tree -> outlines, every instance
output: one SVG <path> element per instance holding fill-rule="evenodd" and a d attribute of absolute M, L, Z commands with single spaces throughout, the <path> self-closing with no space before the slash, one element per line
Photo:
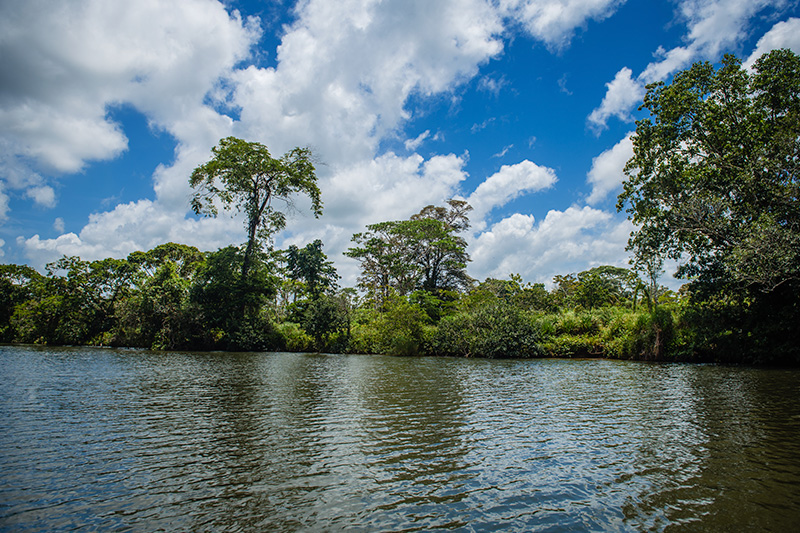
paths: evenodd
<path fill-rule="evenodd" d="M 800 162 L 800 57 L 787 50 L 775 50 L 759 58 L 748 72 L 734 56 L 726 55 L 719 70 L 708 63 L 698 63 L 675 76 L 671 84 L 649 84 L 642 108 L 649 110 L 651 117 L 637 122 L 633 143 L 634 154 L 625 167 L 627 177 L 617 203 L 618 210 L 626 209 L 637 228 L 628 243 L 640 265 L 656 264 L 659 256 L 687 260 L 678 274 L 695 277 L 719 287 L 730 283 L 768 293 L 788 282 L 800 281 L 800 184 L 797 179 Z"/>
<path fill-rule="evenodd" d="M 278 159 L 272 158 L 266 146 L 255 142 L 249 142 L 233 137 L 227 137 L 212 149 L 212 159 L 194 170 L 189 180 L 192 187 L 197 190 L 192 199 L 191 206 L 195 213 L 215 217 L 218 213 L 216 202 L 220 202 L 226 210 L 233 206 L 246 214 L 247 243 L 241 266 L 242 277 L 246 278 L 252 264 L 254 254 L 270 236 L 284 228 L 286 224 L 285 213 L 275 208 L 272 203 L 277 200 L 291 207 L 295 193 L 304 193 L 310 198 L 312 211 L 317 218 L 322 212 L 322 204 L 310 150 L 306 148 L 295 148 Z"/>
<path fill-rule="evenodd" d="M 138 251 L 132 252 L 127 259 L 129 263 L 139 266 L 147 278 L 152 278 L 160 267 L 168 263 L 174 264 L 176 273 L 183 278 L 191 279 L 204 260 L 203 254 L 196 247 L 170 242 L 158 246 L 146 252 Z"/>
<path fill-rule="evenodd" d="M 457 234 L 469 228 L 468 212 L 473 208 L 463 201 L 452 199 L 447 202 L 448 207 L 427 206 L 400 226 L 400 231 L 405 233 L 413 242 L 413 254 L 411 258 L 418 267 L 421 274 L 421 288 L 432 292 L 470 288 L 473 281 L 466 273 L 466 266 L 470 259 L 466 251 L 467 242 Z"/>
<path fill-rule="evenodd" d="M 136 283 L 138 274 L 136 267 L 125 260 L 111 259 L 89 262 L 76 257 L 65 257 L 46 266 L 48 276 L 37 282 L 33 296 L 22 305 L 17 306 L 11 321 L 17 332 L 18 339 L 24 342 L 40 342 L 60 344 L 104 343 L 103 334 L 112 330 L 116 304 L 128 296 Z"/>
<path fill-rule="evenodd" d="M 6 264 L 0 266 L 0 341 L 8 342 L 14 339 L 14 329 L 9 325 L 16 307 L 24 303 L 33 297 L 36 285 L 40 285 L 43 281 L 43 277 L 34 269 L 25 265 Z"/>
<path fill-rule="evenodd" d="M 412 291 L 417 281 L 417 272 L 414 266 L 407 261 L 409 254 L 407 239 L 399 234 L 397 221 L 388 221 L 366 226 L 367 231 L 353 235 L 352 240 L 357 245 L 346 250 L 345 255 L 359 260 L 361 264 L 361 274 L 358 279 L 360 285 L 367 293 L 368 298 L 374 301 L 376 307 L 382 307 L 389 297 L 392 288 L 403 295 Z"/>
<path fill-rule="evenodd" d="M 302 282 L 311 299 L 317 300 L 323 292 L 335 290 L 339 277 L 333 264 L 322 251 L 323 243 L 318 239 L 301 249 L 291 244 L 286 253 L 286 259 L 289 277 L 296 282 Z"/>
<path fill-rule="evenodd" d="M 355 234 L 352 239 L 357 245 L 347 250 L 346 255 L 360 260 L 362 272 L 359 282 L 375 300 L 378 307 L 388 299 L 391 288 L 403 297 L 418 288 L 436 294 L 443 292 L 469 288 L 473 281 L 466 273 L 466 264 L 470 260 L 466 250 L 467 242 L 457 234 L 469 227 L 467 214 L 472 208 L 463 201 L 451 199 L 447 202 L 448 207 L 427 206 L 408 220 L 383 222 L 367 226 L 367 232 Z"/>
<path fill-rule="evenodd" d="M 245 256 L 239 248 L 230 246 L 214 252 L 207 253 L 205 261 L 196 276 L 190 290 L 190 300 L 199 307 L 203 320 L 208 328 L 221 336 L 224 346 L 236 348 L 250 347 L 251 343 L 259 344 L 264 339 L 252 338 L 240 343 L 239 336 L 244 335 L 251 337 L 259 335 L 259 328 L 265 336 L 270 326 L 262 312 L 263 306 L 274 293 L 274 280 L 270 274 L 266 254 L 259 252 L 252 257 L 250 272 L 246 277 L 242 275 L 241 265 Z"/>

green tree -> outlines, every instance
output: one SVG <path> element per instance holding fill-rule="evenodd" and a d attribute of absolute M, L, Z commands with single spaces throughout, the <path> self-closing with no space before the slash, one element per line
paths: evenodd
<path fill-rule="evenodd" d="M 446 207 L 428 205 L 403 225 L 413 244 L 413 254 L 411 258 L 418 267 L 421 274 L 421 288 L 431 292 L 449 290 L 468 289 L 474 281 L 466 274 L 466 267 L 470 259 L 466 251 L 467 243 L 459 234 L 469 228 L 468 214 L 473 208 L 463 200 L 449 199 Z"/>
<path fill-rule="evenodd" d="M 64 257 L 46 266 L 48 274 L 36 287 L 34 296 L 24 304 L 16 307 L 12 322 L 17 331 L 19 339 L 25 342 L 37 342 L 57 344 L 71 344 L 104 343 L 103 334 L 109 332 L 114 326 L 116 304 L 130 294 L 136 283 L 138 273 L 136 267 L 125 260 L 111 259 L 89 262 L 76 257 Z"/>
<path fill-rule="evenodd" d="M 11 326 L 11 319 L 17 306 L 29 301 L 35 294 L 36 287 L 42 283 L 43 277 L 34 269 L 25 265 L 6 264 L 0 266 L 0 342 L 8 342 L 13 340 L 15 335 L 14 330 Z"/>
<path fill-rule="evenodd" d="M 148 251 L 137 251 L 130 253 L 126 261 L 138 271 L 136 288 L 128 297 L 119 301 L 115 309 L 112 342 L 117 345 L 163 349 L 190 348 L 202 330 L 198 309 L 189 302 L 189 291 L 195 278 L 205 261 L 204 255 L 196 247 L 171 242 L 159 245 Z"/>
<path fill-rule="evenodd" d="M 361 273 L 358 279 L 360 287 L 365 290 L 369 299 L 379 308 L 388 300 L 393 289 L 402 295 L 409 293 L 416 286 L 417 272 L 414 266 L 407 261 L 409 255 L 408 242 L 400 234 L 397 229 L 399 222 L 391 221 L 367 225 L 367 231 L 353 235 L 352 240 L 356 245 L 346 250 L 345 255 L 359 260 L 361 267 Z"/>
<path fill-rule="evenodd" d="M 800 280 L 800 184 L 797 179 L 800 162 L 800 57 L 787 50 L 775 50 L 759 58 L 748 72 L 734 56 L 726 55 L 719 70 L 708 63 L 698 63 L 676 75 L 670 85 L 660 82 L 648 86 L 643 106 L 652 116 L 637 122 L 633 143 L 634 154 L 625 168 L 627 177 L 617 207 L 626 209 L 637 228 L 628 244 L 641 264 L 648 264 L 657 255 L 687 260 L 679 274 L 698 277 L 718 285 L 727 281 L 769 292 L 787 282 Z"/>
<path fill-rule="evenodd" d="M 249 142 L 228 136 L 212 149 L 212 159 L 194 170 L 189 181 L 196 190 L 191 203 L 194 213 L 213 217 L 218 214 L 217 201 L 226 209 L 233 207 L 246 215 L 247 243 L 241 263 L 241 276 L 246 278 L 252 265 L 254 255 L 271 235 L 285 227 L 287 218 L 284 212 L 275 208 L 273 202 L 279 201 L 291 207 L 295 193 L 302 193 L 310 198 L 312 211 L 317 218 L 322 212 L 322 204 L 310 150 L 306 148 L 295 148 L 278 159 L 272 158 L 266 146 L 255 142 Z"/>
<path fill-rule="evenodd" d="M 271 342 L 272 327 L 264 311 L 265 305 L 274 294 L 275 279 L 272 275 L 267 254 L 259 252 L 251 258 L 252 263 L 247 276 L 243 276 L 241 266 L 245 254 L 238 247 L 230 246 L 214 252 L 207 253 L 205 261 L 195 277 L 190 290 L 190 301 L 197 305 L 207 330 L 208 343 L 215 347 L 230 349 L 263 349 L 269 346 Z"/>
<path fill-rule="evenodd" d="M 286 260 L 289 276 L 293 281 L 302 283 L 312 300 L 318 299 L 322 293 L 335 290 L 339 277 L 332 262 L 327 260 L 327 255 L 322 251 L 323 243 L 318 239 L 301 249 L 294 245 L 290 246 L 286 252 Z"/>
<path fill-rule="evenodd" d="M 800 362 L 800 350 L 795 337 L 800 313 L 800 185 L 797 174 L 800 163 L 800 57 L 788 50 L 774 50 L 760 57 L 749 71 L 734 56 L 726 56 L 717 70 L 710 63 L 698 63 L 676 75 L 670 84 L 661 83 L 649 85 L 643 106 L 652 116 L 638 122 L 632 144 L 634 153 L 625 170 L 627 177 L 616 207 L 626 209 L 637 228 L 629 242 L 637 269 L 647 274 L 650 291 L 659 290 L 651 275 L 659 271 L 664 257 L 684 260 L 677 274 L 691 279 L 691 328 L 711 325 L 696 336 L 695 351 L 730 360 L 760 362 Z M 649 300 L 660 301 L 655 293 Z"/>
<path fill-rule="evenodd" d="M 302 323 L 303 329 L 314 339 L 316 351 L 321 351 L 328 348 L 330 339 L 335 335 L 339 334 L 346 339 L 348 332 L 349 306 L 345 295 L 322 294 L 308 303 L 304 311 Z M 339 343 L 334 347 L 340 350 L 346 349 L 346 343 Z"/>
<path fill-rule="evenodd" d="M 344 254 L 360 260 L 362 274 L 358 281 L 374 298 L 379 307 L 388 299 L 391 288 L 403 297 L 418 288 L 433 293 L 468 289 L 474 281 L 466 274 L 466 266 L 470 259 L 466 251 L 467 242 L 457 234 L 469 227 L 468 213 L 472 208 L 464 201 L 451 199 L 447 203 L 448 207 L 427 206 L 408 220 L 383 222 L 367 226 L 367 232 L 355 234 L 352 240 L 357 244 Z"/>
<path fill-rule="evenodd" d="M 191 279 L 204 260 L 204 256 L 196 247 L 170 242 L 158 246 L 146 252 L 136 251 L 130 254 L 127 259 L 129 263 L 138 266 L 147 277 L 153 277 L 158 268 L 167 263 L 171 263 L 175 265 L 176 274 L 185 279 Z"/>

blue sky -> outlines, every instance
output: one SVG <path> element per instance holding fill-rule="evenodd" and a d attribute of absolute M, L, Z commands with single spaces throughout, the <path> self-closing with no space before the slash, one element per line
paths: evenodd
<path fill-rule="evenodd" d="M 459 196 L 473 204 L 469 274 L 479 279 L 519 273 L 528 281 L 549 283 L 553 276 L 604 264 L 626 265 L 625 243 L 632 226 L 614 207 L 646 83 L 664 81 L 696 60 L 716 61 L 732 52 L 747 62 L 773 48 L 786 47 L 800 53 L 800 8 L 795 0 L 403 0 L 291 1 L 140 0 L 136 2 L 34 0 L 0 3 L 0 261 L 41 267 L 65 254 L 91 259 L 119 257 L 172 240 L 211 250 L 246 239 L 241 218 L 198 219 L 189 212 L 189 173 L 208 158 L 218 139 L 231 135 L 266 144 L 276 157 L 295 146 L 310 146 L 317 158 L 325 211 L 320 220 L 307 215 L 300 200 L 285 232 L 276 236 L 275 246 L 302 245 L 320 237 L 347 284 L 354 284 L 358 265 L 341 255 L 365 224 L 406 218 L 426 206 Z"/>

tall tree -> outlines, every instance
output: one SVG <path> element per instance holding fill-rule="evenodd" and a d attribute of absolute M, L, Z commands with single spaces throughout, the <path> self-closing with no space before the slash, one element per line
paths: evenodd
<path fill-rule="evenodd" d="M 464 201 L 452 199 L 447 202 L 448 207 L 427 206 L 402 226 L 415 246 L 413 255 L 409 258 L 418 266 L 422 276 L 421 288 L 435 293 L 441 290 L 453 290 L 469 288 L 473 280 L 466 274 L 466 266 L 470 259 L 466 250 L 467 242 L 457 234 L 469 228 L 468 214 L 473 208 Z"/>
<path fill-rule="evenodd" d="M 241 266 L 242 277 L 246 278 L 251 267 L 254 254 L 270 236 L 286 226 L 286 216 L 284 212 L 275 208 L 273 202 L 279 201 L 291 207 L 295 193 L 303 193 L 310 198 L 312 211 L 317 218 L 322 212 L 322 204 L 310 150 L 306 148 L 295 148 L 278 159 L 272 158 L 266 146 L 256 142 L 249 142 L 233 137 L 227 137 L 212 149 L 212 159 L 194 170 L 189 180 L 192 187 L 196 189 L 191 204 L 194 213 L 215 217 L 218 213 L 217 201 L 226 209 L 234 208 L 246 214 L 247 243 Z"/>
<path fill-rule="evenodd" d="M 468 212 L 472 209 L 466 202 L 458 200 L 448 200 L 448 207 L 427 206 L 408 220 L 383 222 L 367 226 L 367 232 L 355 234 L 352 239 L 356 246 L 349 248 L 345 255 L 361 260 L 362 275 L 359 279 L 362 286 L 374 297 L 379 305 L 386 301 L 391 288 L 401 295 L 406 295 L 418 288 L 433 293 L 469 288 L 473 280 L 466 274 L 466 264 L 470 260 L 466 250 L 467 242 L 457 234 L 469 227 Z"/>
<path fill-rule="evenodd" d="M 368 297 L 373 300 L 378 307 L 382 306 L 387 301 L 391 288 L 404 295 L 412 290 L 416 282 L 416 270 L 406 259 L 408 255 L 407 242 L 398 235 L 398 221 L 388 221 L 366 226 L 367 231 L 353 235 L 352 240 L 356 245 L 346 250 L 345 255 L 359 260 L 361 264 L 361 274 L 359 278 L 359 285 L 366 290 Z"/>
<path fill-rule="evenodd" d="M 626 166 L 627 179 L 618 200 L 618 210 L 625 208 L 638 228 L 628 243 L 641 265 L 651 264 L 657 255 L 688 260 L 679 273 L 718 283 L 723 280 L 767 293 L 787 282 L 800 280 L 800 97 L 800 57 L 788 50 L 774 50 L 755 61 L 752 72 L 742 67 L 739 60 L 728 54 L 718 70 L 708 63 L 698 63 L 676 75 L 670 85 L 660 82 L 648 86 L 643 106 L 652 116 L 637 122 L 633 143 L 634 154 Z"/>

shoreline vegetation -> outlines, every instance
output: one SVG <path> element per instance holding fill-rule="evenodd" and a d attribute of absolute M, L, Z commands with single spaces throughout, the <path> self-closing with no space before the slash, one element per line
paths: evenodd
<path fill-rule="evenodd" d="M 77 345 L 199 351 L 276 351 L 499 358 L 598 358 L 657 361 L 797 365 L 799 361 L 794 323 L 755 304 L 728 299 L 697 300 L 687 284 L 677 293 L 659 286 L 655 301 L 642 280 L 631 270 L 608 265 L 556 278 L 550 291 L 542 284 L 525 283 L 515 274 L 509 280 L 487 279 L 464 291 L 443 290 L 436 293 L 418 289 L 402 296 L 391 287 L 381 302 L 369 293 L 360 296 L 353 288 L 337 288 L 335 274 L 316 240 L 305 248 L 259 254 L 254 264 L 261 277 L 241 279 L 242 246 L 203 253 L 192 247 L 170 243 L 120 259 L 88 262 L 72 256 L 48 265 L 46 276 L 22 265 L 0 265 L 0 342 L 48 345 Z M 307 269 L 321 276 L 316 283 L 327 287 L 312 295 L 313 283 L 287 268 L 292 252 L 298 257 L 313 256 L 323 268 Z M 250 310 L 239 318 L 243 300 Z"/>
<path fill-rule="evenodd" d="M 510 279 L 473 280 L 468 274 L 467 232 L 471 205 L 454 197 L 441 206 L 427 205 L 409 219 L 374 223 L 355 235 L 345 255 L 360 263 L 357 289 L 339 287 L 339 277 L 320 240 L 278 251 L 270 246 L 273 236 L 288 224 L 285 214 L 299 196 L 315 217 L 322 216 L 323 205 L 310 150 L 298 147 L 275 159 L 264 145 L 228 136 L 212 149 L 212 159 L 195 169 L 188 181 L 195 191 L 190 207 L 197 215 L 215 217 L 220 209 L 241 214 L 245 222 L 247 242 L 207 253 L 183 244 L 168 243 L 118 259 L 88 261 L 68 256 L 47 265 L 44 275 L 25 265 L 0 265 L 0 342 L 61 345 L 96 345 L 175 350 L 287 351 L 503 358 L 576 357 L 800 366 L 800 176 L 800 57 L 788 50 L 772 50 L 746 69 L 734 56 L 726 56 L 719 67 L 700 62 L 675 75 L 671 83 L 649 84 L 642 106 L 651 116 L 637 122 L 617 209 L 626 212 L 636 228 L 629 238 L 631 269 L 605 265 L 554 277 L 551 290 L 510 273 Z M 688 281 L 676 294 L 658 284 L 666 259 L 680 260 L 677 276 Z"/>

